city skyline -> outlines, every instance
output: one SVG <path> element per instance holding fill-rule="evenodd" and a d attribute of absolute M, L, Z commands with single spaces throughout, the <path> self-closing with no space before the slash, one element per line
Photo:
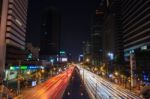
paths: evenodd
<path fill-rule="evenodd" d="M 70 1 L 69 0 L 63 1 L 59 1 L 51 0 L 53 1 L 43 0 L 45 1 L 36 0 L 36 5 L 34 2 L 35 0 L 31 0 L 29 4 L 29 9 L 32 9 L 27 13 L 29 13 L 28 18 L 28 25 L 29 25 L 27 30 L 28 32 L 28 37 L 27 41 L 32 42 L 33 42 L 34 45 L 39 46 L 40 44 L 40 42 L 39 35 L 41 31 L 39 25 L 41 21 L 41 17 L 40 17 L 43 11 L 46 7 L 54 7 L 58 9 L 60 13 L 61 19 L 61 49 L 64 50 L 73 55 L 73 58 L 77 60 L 79 54 L 82 54 L 82 42 L 87 40 L 90 36 L 91 30 L 90 30 L 92 14 L 95 13 L 96 5 L 98 5 L 98 0 L 86 0 L 82 1 L 78 0 Z M 31 20 L 33 21 L 30 21 Z M 33 37 L 35 38 L 32 38 Z"/>
<path fill-rule="evenodd" d="M 150 0 L 76 0 L 0 0 L 0 99 L 149 99 L 150 97 L 150 22 Z"/>

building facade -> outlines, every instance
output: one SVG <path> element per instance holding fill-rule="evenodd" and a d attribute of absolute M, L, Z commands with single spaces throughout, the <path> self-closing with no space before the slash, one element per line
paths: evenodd
<path fill-rule="evenodd" d="M 121 5 L 122 19 L 123 35 L 124 51 L 124 55 L 125 61 L 129 61 L 129 58 L 132 53 L 135 57 L 135 61 L 136 65 L 135 64 L 134 68 L 135 66 L 134 71 L 138 76 L 141 79 L 145 81 L 149 81 L 150 83 L 150 72 L 149 74 L 150 69 L 149 64 L 150 66 L 150 0 L 121 0 Z"/>
<path fill-rule="evenodd" d="M 149 49 L 150 47 L 150 12 L 150 8 L 149 3 L 150 5 L 150 0 L 145 0 L 147 1 L 141 0 L 123 0 L 121 1 L 122 7 L 122 19 L 123 31 L 124 47 L 124 54 L 125 58 L 127 58 L 130 54 L 130 53 L 135 51 L 137 49 L 144 49 L 142 48 Z"/>
<path fill-rule="evenodd" d="M 24 59 L 25 57 L 24 51 L 25 49 L 25 45 L 26 29 L 27 11 L 28 4 L 28 0 L 2 0 L 0 1 L 1 5 L 1 9 L 0 29 L 0 56 L 0 62 L 1 70 L 3 71 L 5 67 L 7 67 L 8 64 L 11 64 L 11 62 L 16 62 Z"/>
<path fill-rule="evenodd" d="M 103 35 L 103 51 L 104 51 L 103 55 L 103 59 L 105 63 L 108 63 L 109 57 L 108 53 L 110 53 L 114 56 L 113 60 L 114 64 L 118 64 L 119 65 L 124 64 L 124 47 L 123 38 L 122 23 L 121 14 L 122 16 L 121 7 L 121 0 L 105 0 L 104 2 L 105 10 L 104 21 L 104 25 L 103 30 L 104 28 Z"/>
<path fill-rule="evenodd" d="M 83 62 L 87 62 L 87 60 L 92 60 L 92 49 L 91 42 L 89 41 L 85 41 L 87 42 L 83 42 L 83 56 L 81 54 L 80 57 L 84 57 L 83 58 Z M 91 64 L 91 61 L 88 62 Z"/>
<path fill-rule="evenodd" d="M 97 8 L 95 12 L 96 12 L 94 16 L 93 17 L 92 25 L 91 30 L 91 49 L 92 59 L 91 61 L 93 65 L 100 65 L 102 62 L 102 35 L 103 21 L 104 16 L 103 5 L 100 4 Z"/>
<path fill-rule="evenodd" d="M 43 19 L 41 29 L 42 27 L 41 36 L 40 52 L 40 59 L 45 60 L 49 60 L 50 57 L 54 57 L 59 54 L 60 44 L 60 24 L 61 26 L 60 21 L 60 16 L 59 12 L 56 8 L 50 7 L 51 8 L 47 8 L 44 13 L 43 15 Z"/>
<path fill-rule="evenodd" d="M 38 47 L 33 46 L 32 43 L 27 43 L 26 46 L 27 55 L 26 56 L 26 60 L 30 60 L 39 61 L 39 54 L 40 48 Z"/>

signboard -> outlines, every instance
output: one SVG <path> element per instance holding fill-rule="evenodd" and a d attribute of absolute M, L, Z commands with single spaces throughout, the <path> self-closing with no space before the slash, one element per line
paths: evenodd
<path fill-rule="evenodd" d="M 41 68 L 41 66 L 36 66 L 32 65 L 34 66 L 30 65 L 28 66 L 24 65 L 20 65 L 22 66 L 10 66 L 10 70 L 20 70 L 18 69 L 22 70 L 33 69 Z"/>
<path fill-rule="evenodd" d="M 32 85 L 33 87 L 36 86 L 36 81 L 32 81 Z"/>

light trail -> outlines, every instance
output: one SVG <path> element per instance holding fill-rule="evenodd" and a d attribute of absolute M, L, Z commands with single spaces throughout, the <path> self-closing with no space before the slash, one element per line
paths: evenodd
<path fill-rule="evenodd" d="M 110 82 L 91 72 L 87 70 L 82 68 L 83 67 L 77 66 L 79 69 L 80 70 L 80 74 L 83 80 L 87 90 L 90 95 L 92 99 L 142 99 L 142 98 L 138 96 L 132 92 L 131 92 L 128 90 L 122 88 L 117 85 Z"/>
<path fill-rule="evenodd" d="M 23 92 L 23 95 L 21 99 L 61 99 L 62 96 L 64 91 L 66 88 L 68 84 L 74 69 L 74 67 L 70 67 L 70 68 L 58 75 L 52 78 L 41 84 L 30 90 L 25 92 L 24 94 Z"/>

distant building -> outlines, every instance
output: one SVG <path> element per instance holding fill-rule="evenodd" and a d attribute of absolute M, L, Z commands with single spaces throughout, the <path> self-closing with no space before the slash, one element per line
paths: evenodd
<path fill-rule="evenodd" d="M 42 29 L 41 33 L 41 37 L 40 52 L 40 59 L 43 60 L 49 60 L 50 57 L 55 57 L 59 54 L 60 46 L 60 24 L 61 26 L 60 20 L 61 22 L 60 18 L 60 14 L 58 10 L 55 8 L 51 7 L 46 9 L 45 10 L 45 11 L 43 15 L 43 20 L 41 26 Z"/>
<path fill-rule="evenodd" d="M 33 60 L 38 61 L 39 59 L 39 54 L 40 48 L 39 47 L 35 47 L 31 44 L 33 43 L 27 43 L 26 48 L 27 53 L 26 58 L 28 60 Z"/>
<path fill-rule="evenodd" d="M 60 54 L 58 61 L 61 63 L 65 63 L 68 62 L 68 56 L 66 52 L 65 51 L 61 51 L 59 52 Z"/>
<path fill-rule="evenodd" d="M 80 61 L 83 62 L 81 61 L 86 62 L 87 59 L 92 60 L 92 46 L 90 41 L 85 41 L 87 42 L 83 42 L 83 55 L 78 56 L 80 57 Z M 91 64 L 91 60 L 89 63 Z M 83 60 L 82 58 L 83 56 Z"/>
<path fill-rule="evenodd" d="M 92 52 L 92 59 L 91 61 L 93 65 L 100 65 L 102 62 L 102 35 L 103 21 L 104 13 L 102 4 L 101 6 L 100 4 L 96 10 L 96 12 L 93 18 L 91 30 L 91 44 L 92 48 L 91 46 L 92 50 L 91 48 Z"/>
<path fill-rule="evenodd" d="M 123 54 L 123 38 L 121 18 L 121 9 L 120 2 L 121 4 L 120 0 L 105 0 L 103 4 L 105 8 L 104 22 L 103 27 L 103 57 L 104 61 L 107 61 L 108 57 L 108 53 L 113 53 L 114 55 L 117 59 L 119 58 L 121 64 L 124 60 Z"/>
<path fill-rule="evenodd" d="M 0 70 L 3 71 L 4 71 L 4 67 L 5 69 L 9 63 L 10 64 L 13 62 L 18 63 L 18 61 L 24 60 L 25 56 L 24 52 L 25 50 L 25 42 L 26 32 L 26 28 L 27 12 L 28 0 L 0 0 L 0 46 Z"/>

